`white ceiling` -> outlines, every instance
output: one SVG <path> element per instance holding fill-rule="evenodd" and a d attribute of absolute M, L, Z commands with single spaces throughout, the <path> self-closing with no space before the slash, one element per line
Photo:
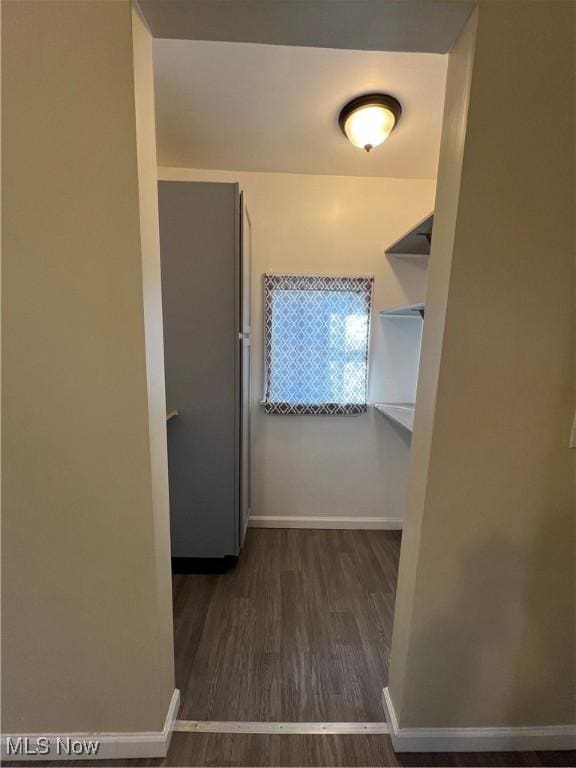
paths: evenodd
<path fill-rule="evenodd" d="M 158 154 L 159 165 L 164 166 L 301 173 L 414 178 L 436 177 L 448 56 L 440 54 L 341 50 L 260 44 L 156 39 L 154 45 Z M 397 128 L 382 146 L 368 154 L 352 146 L 341 134 L 336 121 L 340 107 L 352 97 L 370 91 L 385 91 L 399 98 L 404 111 Z"/>

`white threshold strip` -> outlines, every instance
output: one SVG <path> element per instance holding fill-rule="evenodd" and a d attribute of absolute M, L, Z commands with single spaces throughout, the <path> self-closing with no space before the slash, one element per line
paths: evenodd
<path fill-rule="evenodd" d="M 278 722 L 209 721 L 175 720 L 173 732 L 202 733 L 272 734 L 313 735 L 329 735 L 342 734 L 346 735 L 373 734 L 390 734 L 390 729 L 386 722 Z"/>

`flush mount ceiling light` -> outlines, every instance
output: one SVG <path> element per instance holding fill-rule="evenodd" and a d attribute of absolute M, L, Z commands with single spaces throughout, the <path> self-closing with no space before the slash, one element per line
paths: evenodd
<path fill-rule="evenodd" d="M 388 137 L 399 121 L 402 111 L 399 101 L 390 95 L 379 93 L 373 93 L 357 97 L 345 105 L 340 112 L 338 119 L 339 126 L 344 134 L 354 146 L 364 149 L 368 152 L 383 143 Z"/>

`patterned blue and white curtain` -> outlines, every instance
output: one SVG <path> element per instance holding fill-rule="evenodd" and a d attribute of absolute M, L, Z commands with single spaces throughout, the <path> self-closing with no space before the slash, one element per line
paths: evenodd
<path fill-rule="evenodd" d="M 367 409 L 367 371 L 372 278 L 361 277 L 289 276 L 265 275 L 265 362 L 266 368 L 265 407 L 266 413 L 283 414 L 358 414 Z"/>

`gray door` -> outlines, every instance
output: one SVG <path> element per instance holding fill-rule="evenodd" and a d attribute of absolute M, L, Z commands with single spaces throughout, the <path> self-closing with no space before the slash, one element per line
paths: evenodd
<path fill-rule="evenodd" d="M 173 557 L 218 557 L 237 554 L 239 550 L 239 427 L 238 408 L 240 381 L 238 342 L 240 303 L 238 286 L 239 260 L 239 189 L 234 184 L 161 181 L 159 185 L 159 201 L 167 408 L 178 409 L 179 415 L 167 423 L 172 551 Z"/>
<path fill-rule="evenodd" d="M 239 336 L 241 368 L 241 403 L 240 426 L 240 508 L 239 525 L 240 547 L 244 542 L 250 514 L 251 448 L 250 414 L 251 334 L 251 255 L 252 241 L 251 222 L 246 206 L 245 196 L 242 192 L 241 197 L 241 328 Z"/>

